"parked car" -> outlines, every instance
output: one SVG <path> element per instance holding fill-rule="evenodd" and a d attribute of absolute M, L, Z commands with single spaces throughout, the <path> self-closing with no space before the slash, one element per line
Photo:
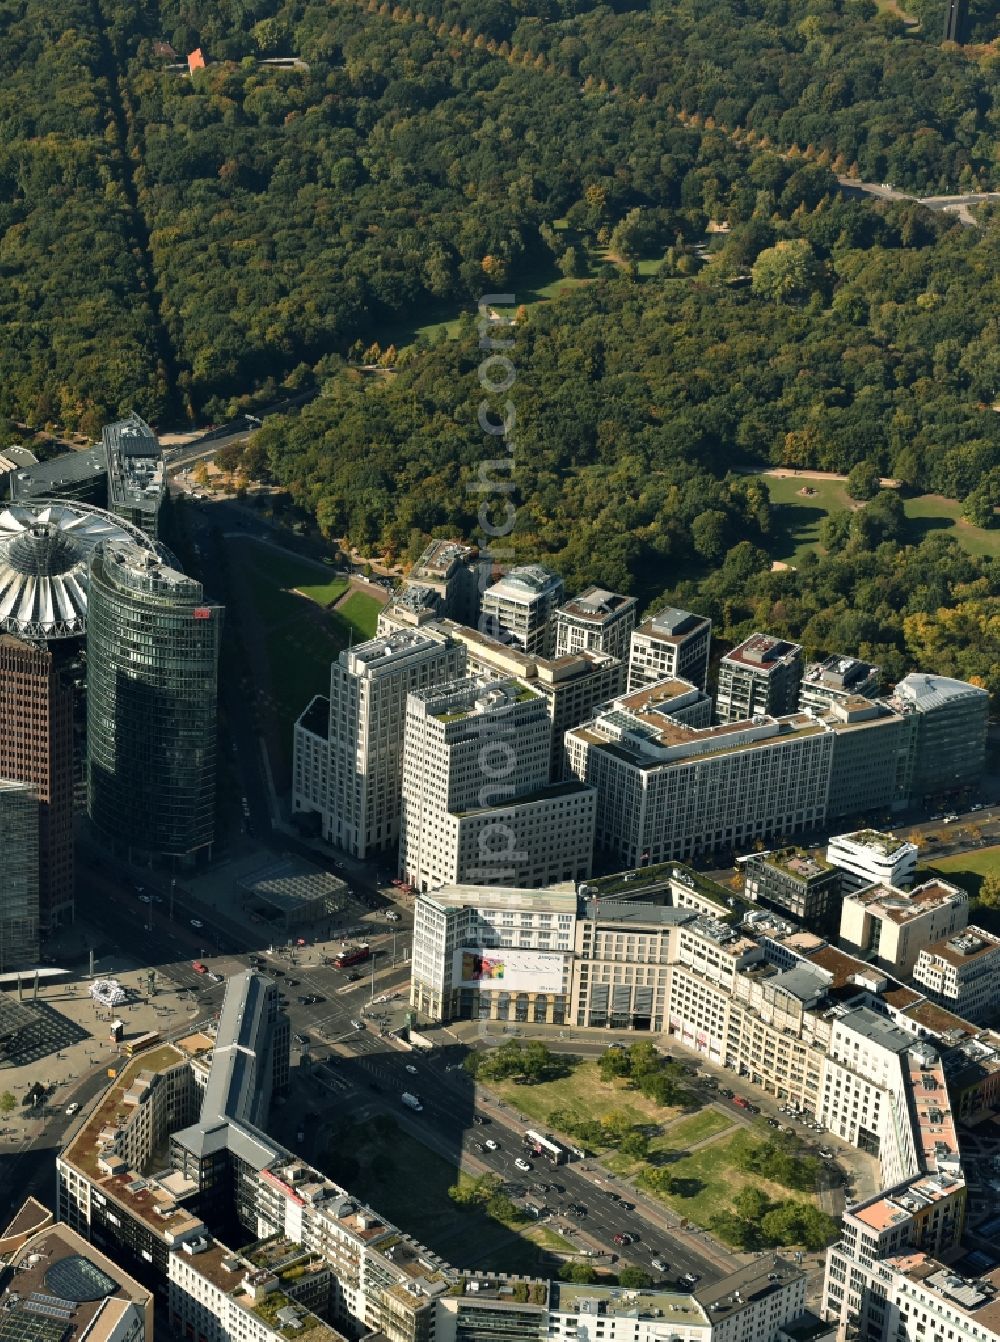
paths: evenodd
<path fill-rule="evenodd" d="M 484 1144 L 487 1150 L 496 1152 L 495 1151 L 499 1150 L 499 1143 L 493 1139 L 488 1139 Z"/>
<path fill-rule="evenodd" d="M 656 1256 L 651 1259 L 651 1265 L 653 1269 L 659 1272 L 665 1272 L 669 1270 L 669 1263 L 661 1257 Z"/>
<path fill-rule="evenodd" d="M 531 1164 L 527 1161 L 520 1157 L 515 1159 L 514 1165 L 517 1169 L 523 1172 L 530 1172 L 532 1168 Z"/>

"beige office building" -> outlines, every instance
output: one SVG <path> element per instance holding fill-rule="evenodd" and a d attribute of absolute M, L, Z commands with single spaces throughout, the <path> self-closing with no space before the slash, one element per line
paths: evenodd
<path fill-rule="evenodd" d="M 940 880 L 930 880 L 907 892 L 887 886 L 872 886 L 844 898 L 841 912 L 840 941 L 845 948 L 905 980 L 909 979 L 922 949 L 962 931 L 968 923 L 968 894 L 959 888 Z"/>

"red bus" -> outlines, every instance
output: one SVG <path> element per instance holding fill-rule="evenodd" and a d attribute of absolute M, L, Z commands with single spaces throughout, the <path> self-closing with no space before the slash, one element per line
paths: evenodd
<path fill-rule="evenodd" d="M 207 973 L 207 968 L 199 959 L 192 962 L 192 969 L 199 974 L 203 974 Z"/>
<path fill-rule="evenodd" d="M 339 969 L 363 962 L 370 957 L 371 951 L 368 943 L 362 943 L 358 945 L 346 947 L 337 954 L 333 961 L 333 967 Z"/>

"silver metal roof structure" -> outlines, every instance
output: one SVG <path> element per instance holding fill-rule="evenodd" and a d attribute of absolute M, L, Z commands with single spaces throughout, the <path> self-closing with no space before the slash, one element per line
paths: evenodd
<path fill-rule="evenodd" d="M 77 501 L 39 499 L 0 506 L 0 630 L 23 638 L 50 640 L 77 637 L 85 632 L 90 558 L 97 544 L 106 540 L 127 540 L 156 555 L 154 543 L 136 527 L 100 509 Z"/>

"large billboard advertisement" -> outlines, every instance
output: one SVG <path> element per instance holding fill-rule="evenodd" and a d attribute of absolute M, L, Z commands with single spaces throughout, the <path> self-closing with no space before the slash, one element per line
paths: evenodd
<path fill-rule="evenodd" d="M 477 949 L 461 948 L 454 953 L 453 970 L 453 983 L 455 987 L 476 988 L 482 991 L 495 991 L 558 994 L 563 990 L 564 955 L 547 951 L 503 947 L 494 949 Z"/>

